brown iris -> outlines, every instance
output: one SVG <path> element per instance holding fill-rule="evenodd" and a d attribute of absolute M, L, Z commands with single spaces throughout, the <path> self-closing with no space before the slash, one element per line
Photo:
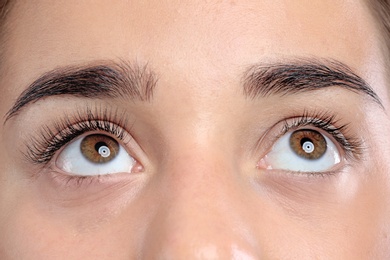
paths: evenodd
<path fill-rule="evenodd" d="M 306 130 L 298 130 L 292 133 L 290 140 L 290 146 L 295 153 L 301 157 L 307 159 L 318 159 L 324 155 L 327 149 L 327 144 L 325 139 L 323 135 L 318 132 L 314 130 L 304 129 Z"/>
<path fill-rule="evenodd" d="M 110 137 L 105 135 L 97 134 L 87 135 L 81 142 L 80 147 L 81 152 L 85 158 L 94 163 L 104 163 L 110 161 L 115 158 L 119 151 L 119 145 L 117 141 Z"/>

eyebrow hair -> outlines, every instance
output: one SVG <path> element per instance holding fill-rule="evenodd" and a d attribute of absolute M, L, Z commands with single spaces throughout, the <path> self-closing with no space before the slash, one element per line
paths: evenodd
<path fill-rule="evenodd" d="M 243 82 L 245 96 L 254 99 L 258 97 L 266 97 L 272 95 L 292 95 L 297 93 L 314 91 L 330 87 L 338 86 L 356 93 L 367 95 L 376 103 L 383 107 L 379 97 L 365 81 L 351 70 L 348 66 L 340 62 L 332 60 L 298 60 L 287 64 L 280 63 L 268 64 L 260 64 L 252 66 L 248 69 L 244 75 Z"/>
<path fill-rule="evenodd" d="M 70 95 L 78 97 L 95 98 L 116 98 L 126 96 L 135 100 L 150 101 L 153 95 L 153 91 L 157 83 L 157 76 L 146 65 L 142 66 L 121 61 L 122 62 L 106 62 L 102 65 L 84 66 L 70 66 L 53 70 L 36 79 L 26 90 L 22 92 L 11 109 L 7 112 L 5 122 L 18 113 L 22 108 L 43 98 L 58 95 Z M 338 86 L 354 92 L 366 94 L 375 102 L 384 108 L 378 96 L 368 84 L 343 63 L 331 60 L 314 61 L 304 60 L 298 60 L 288 63 L 259 64 L 252 66 L 244 73 L 243 82 L 244 95 L 250 98 L 265 97 L 272 95 L 290 95 L 303 92 L 313 91 L 330 87 Z"/>
<path fill-rule="evenodd" d="M 147 65 L 141 66 L 138 64 L 130 64 L 123 61 L 119 63 L 113 62 L 105 62 L 104 64 L 91 66 L 70 66 L 53 70 L 45 74 L 37 79 L 22 92 L 11 109 L 7 112 L 5 122 L 12 117 L 25 106 L 46 97 L 61 95 L 69 95 L 88 98 L 116 98 L 126 96 L 135 100 L 148 101 L 152 98 L 153 92 L 157 82 L 157 76 L 149 69 Z"/>

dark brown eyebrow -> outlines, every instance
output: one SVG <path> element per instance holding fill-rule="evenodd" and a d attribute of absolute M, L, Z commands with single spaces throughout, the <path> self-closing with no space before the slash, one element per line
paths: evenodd
<path fill-rule="evenodd" d="M 243 79 L 244 93 L 248 98 L 266 97 L 272 95 L 290 95 L 303 92 L 313 91 L 330 87 L 341 87 L 356 93 L 367 95 L 376 103 L 378 103 L 383 109 L 383 106 L 378 96 L 368 84 L 360 77 L 356 74 L 346 65 L 340 62 L 332 60 L 298 60 L 287 64 L 282 63 L 266 64 L 262 64 L 251 66 L 246 72 Z"/>
<path fill-rule="evenodd" d="M 137 100 L 144 101 L 149 101 L 152 97 L 157 80 L 156 75 L 149 69 L 147 65 L 141 66 L 138 64 L 131 64 L 124 62 L 117 63 L 115 62 L 104 62 L 100 65 L 86 66 L 72 66 L 56 69 L 44 74 L 27 87 L 18 98 L 13 106 L 6 115 L 6 121 L 18 113 L 25 106 L 46 97 L 61 95 L 70 95 L 79 97 L 94 98 L 116 98 L 124 96 Z"/>
<path fill-rule="evenodd" d="M 131 64 L 124 62 L 117 63 L 113 62 L 106 62 L 102 65 L 84 66 L 72 66 L 56 69 L 45 74 L 36 80 L 19 96 L 14 105 L 7 113 L 5 122 L 19 112 L 22 108 L 43 98 L 58 95 L 70 95 L 89 98 L 115 98 L 125 96 L 143 101 L 149 101 L 152 97 L 157 81 L 156 74 L 149 70 L 147 65 Z M 244 73 L 243 81 L 244 93 L 248 98 L 265 97 L 272 95 L 290 95 L 302 92 L 313 91 L 330 87 L 338 86 L 357 93 L 363 93 L 384 108 L 378 96 L 366 82 L 343 63 L 328 60 L 320 61 L 299 60 L 294 62 L 286 63 L 261 64 L 252 66 Z"/>

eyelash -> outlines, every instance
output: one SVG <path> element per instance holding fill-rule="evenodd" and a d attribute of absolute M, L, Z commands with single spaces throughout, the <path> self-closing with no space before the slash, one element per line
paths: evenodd
<path fill-rule="evenodd" d="M 48 164 L 52 159 L 56 152 L 76 138 L 87 132 L 96 131 L 102 131 L 112 135 L 119 140 L 125 143 L 126 136 L 127 122 L 124 115 L 118 116 L 118 111 L 112 111 L 105 109 L 98 108 L 93 111 L 89 107 L 85 111 L 79 110 L 70 120 L 68 116 L 63 116 L 64 119 L 54 124 L 54 130 L 48 126 L 44 126 L 37 138 L 32 138 L 27 145 L 27 150 L 26 157 L 35 164 L 44 165 Z M 348 124 L 346 124 L 336 127 L 339 123 L 335 116 L 330 113 L 310 113 L 305 111 L 302 116 L 292 117 L 283 120 L 283 125 L 282 129 L 275 139 L 276 140 L 288 132 L 295 129 L 310 126 L 323 130 L 327 133 L 340 145 L 348 159 L 358 159 L 363 152 L 363 146 L 361 141 L 348 135 Z M 78 183 L 86 177 L 71 176 L 72 179 L 76 178 Z"/>
<path fill-rule="evenodd" d="M 278 139 L 289 131 L 308 126 L 312 126 L 322 130 L 329 134 L 341 147 L 347 158 L 348 159 L 359 159 L 361 156 L 364 150 L 362 141 L 349 135 L 348 124 L 342 124 L 336 128 L 336 125 L 339 125 L 340 120 L 336 119 L 335 115 L 327 112 L 320 112 L 310 113 L 305 111 L 302 116 L 290 118 L 283 120 L 283 127 L 281 133 L 275 138 Z"/>
<path fill-rule="evenodd" d="M 118 111 L 111 111 L 107 109 L 96 109 L 93 111 L 88 107 L 85 112 L 79 111 L 74 115 L 72 120 L 67 116 L 62 117 L 65 118 L 54 124 L 54 130 L 48 126 L 44 126 L 37 138 L 32 138 L 27 145 L 27 153 L 24 155 L 35 164 L 46 164 L 50 162 L 56 152 L 76 138 L 87 132 L 96 131 L 102 131 L 112 135 L 120 141 L 124 142 L 127 133 L 126 130 L 127 121 L 125 116 L 118 116 Z"/>

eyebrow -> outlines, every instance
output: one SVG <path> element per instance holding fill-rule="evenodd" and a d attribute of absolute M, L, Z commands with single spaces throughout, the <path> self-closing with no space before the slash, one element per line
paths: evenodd
<path fill-rule="evenodd" d="M 332 60 L 299 60 L 286 64 L 282 63 L 264 64 L 252 65 L 244 74 L 243 81 L 244 95 L 253 99 L 260 97 L 266 97 L 272 95 L 291 95 L 304 92 L 309 92 L 336 86 L 350 91 L 368 96 L 376 103 L 383 107 L 379 97 L 367 83 L 346 65 L 340 62 Z"/>
<path fill-rule="evenodd" d="M 125 96 L 135 100 L 148 101 L 152 98 L 153 91 L 157 83 L 157 76 L 149 69 L 147 64 L 142 66 L 138 64 L 131 64 L 123 61 L 118 63 L 114 62 L 104 62 L 104 64 L 89 66 L 70 66 L 53 70 L 40 77 L 27 87 L 20 95 L 13 106 L 6 115 L 5 122 L 15 115 L 24 107 L 30 104 L 47 97 L 62 95 L 70 95 L 78 97 L 93 98 L 117 98 Z"/>
<path fill-rule="evenodd" d="M 149 69 L 148 65 L 132 64 L 122 61 L 118 62 L 105 62 L 101 65 L 85 66 L 70 66 L 53 70 L 44 74 L 27 87 L 20 95 L 13 106 L 6 114 L 5 122 L 14 116 L 24 107 L 46 97 L 61 95 L 69 95 L 88 98 L 116 98 L 126 96 L 134 100 L 150 101 L 158 79 L 155 73 Z M 289 63 L 258 64 L 250 66 L 243 75 L 243 90 L 245 96 L 253 99 L 273 95 L 291 95 L 303 92 L 309 92 L 330 87 L 338 86 L 351 91 L 369 96 L 372 100 L 384 108 L 378 96 L 369 85 L 346 65 L 340 62 L 331 60 L 314 61 L 306 60 L 299 60 Z"/>

